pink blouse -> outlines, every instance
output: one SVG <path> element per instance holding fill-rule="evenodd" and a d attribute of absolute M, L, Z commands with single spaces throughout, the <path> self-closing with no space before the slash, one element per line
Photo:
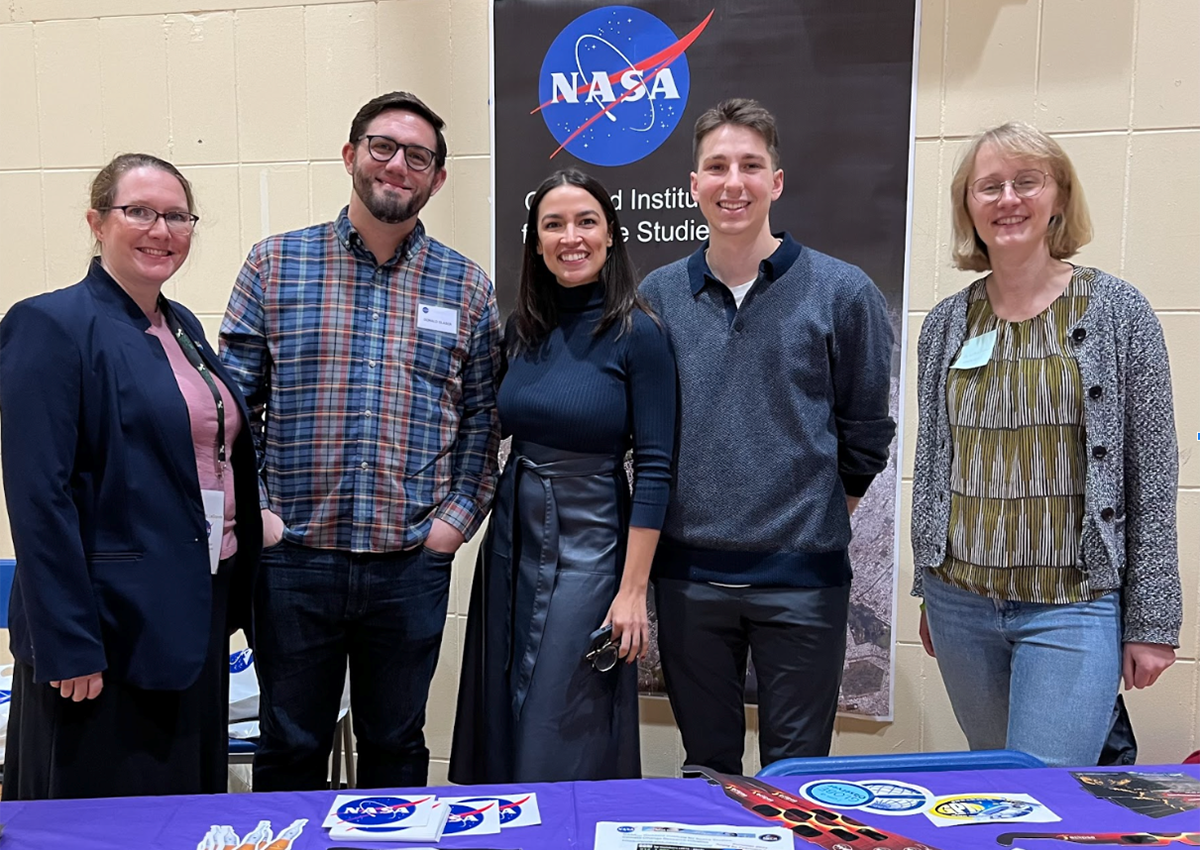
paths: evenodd
<path fill-rule="evenodd" d="M 147 332 L 159 339 L 168 358 L 188 410 L 199 483 L 202 490 L 224 490 L 224 525 L 220 554 L 221 559 L 230 558 L 237 550 L 237 539 L 234 533 L 235 521 L 235 502 L 232 466 L 228 464 L 222 473 L 217 458 L 217 436 L 216 405 L 212 394 L 204 379 L 190 363 L 165 321 L 159 315 L 157 327 L 153 322 Z M 224 402 L 227 458 L 242 426 L 237 405 L 229 390 L 217 376 L 210 372 Z"/>

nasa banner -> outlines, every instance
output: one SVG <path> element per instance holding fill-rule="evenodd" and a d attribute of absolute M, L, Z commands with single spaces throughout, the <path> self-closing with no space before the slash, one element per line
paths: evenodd
<path fill-rule="evenodd" d="M 917 1 L 908 0 L 642 0 L 635 6 L 571 0 L 495 0 L 493 7 L 493 275 L 501 311 L 506 317 L 515 304 L 529 197 L 543 179 L 558 168 L 576 167 L 595 175 L 613 196 L 629 251 L 640 275 L 692 253 L 708 235 L 708 227 L 690 191 L 693 125 L 702 112 L 728 97 L 756 98 L 775 114 L 779 128 L 785 189 L 771 209 L 772 230 L 788 230 L 799 242 L 863 268 L 888 300 L 898 343 L 893 363 L 893 415 L 899 422 L 900 372 L 906 285 Z M 847 713 L 891 719 L 898 490 L 895 462 L 899 439 L 888 471 L 877 478 L 855 515 L 851 557 L 855 572 L 842 706 Z M 640 675 L 643 693 L 664 694 L 656 653 Z"/>

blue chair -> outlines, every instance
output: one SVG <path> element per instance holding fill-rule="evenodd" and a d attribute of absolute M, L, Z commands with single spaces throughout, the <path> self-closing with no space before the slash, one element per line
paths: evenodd
<path fill-rule="evenodd" d="M 878 754 L 819 758 L 794 758 L 777 761 L 763 768 L 755 775 L 763 777 L 821 774 L 826 775 L 872 772 L 938 772 L 964 770 L 984 770 L 1034 768 L 1042 768 L 1046 766 L 1042 761 L 1028 754 L 1013 750 L 983 750 L 977 751 Z"/>

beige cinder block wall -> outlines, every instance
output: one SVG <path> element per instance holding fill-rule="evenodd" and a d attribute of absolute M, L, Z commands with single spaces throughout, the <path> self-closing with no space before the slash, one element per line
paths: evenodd
<path fill-rule="evenodd" d="M 424 215 L 429 231 L 487 266 L 489 257 L 488 0 L 394 0 L 312 3 L 248 0 L 233 8 L 213 0 L 9 0 L 0 11 L 0 311 L 19 298 L 75 282 L 85 266 L 89 244 L 83 220 L 87 180 L 115 152 L 141 149 L 165 156 L 182 166 L 196 185 L 203 220 L 189 266 L 168 285 L 215 333 L 235 274 L 250 244 L 265 234 L 333 217 L 349 195 L 338 153 L 355 108 L 376 93 L 402 87 L 417 92 L 449 121 L 450 181 Z M 923 0 L 908 336 L 912 342 L 929 307 L 971 279 L 948 267 L 946 187 L 963 140 L 977 130 L 1012 117 L 1030 120 L 1057 134 L 1078 165 L 1096 222 L 1096 241 L 1081 258 L 1137 283 L 1160 312 L 1173 360 L 1182 466 L 1180 531 L 1187 611 L 1181 658 L 1157 686 L 1130 699 L 1144 762 L 1177 760 L 1200 744 L 1200 463 L 1194 436 L 1200 428 L 1200 392 L 1192 375 L 1200 354 L 1200 8 L 1193 0 Z M 840 719 L 834 749 L 838 753 L 954 749 L 963 745 L 934 665 L 920 650 L 914 604 L 905 594 L 912 568 L 904 539 L 896 661 L 896 719 L 891 725 Z M 457 568 L 441 666 L 435 682 L 427 729 L 436 782 L 445 776 L 470 573 L 468 552 Z M 643 759 L 647 775 L 673 775 L 683 755 L 666 703 L 643 703 Z M 754 713 L 747 739 L 747 770 L 757 768 Z M 912 427 L 904 446 L 905 496 L 911 487 Z M 0 557 L 13 554 L 6 526 L 0 529 Z"/>

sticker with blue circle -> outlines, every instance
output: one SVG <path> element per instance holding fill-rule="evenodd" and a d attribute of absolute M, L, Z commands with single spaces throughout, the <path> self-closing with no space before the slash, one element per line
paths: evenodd
<path fill-rule="evenodd" d="M 907 815 L 920 813 L 926 810 L 933 802 L 933 796 L 929 790 L 917 785 L 891 780 L 864 780 L 859 783 L 873 793 L 876 799 L 861 808 L 875 814 L 890 815 Z"/>
<path fill-rule="evenodd" d="M 378 796 L 374 797 L 355 798 L 339 807 L 337 811 L 337 818 L 364 831 L 389 831 L 401 826 L 407 826 L 402 823 L 416 812 L 419 802 L 407 798 L 390 796 Z"/>
<path fill-rule="evenodd" d="M 925 788 L 900 781 L 881 779 L 856 781 L 823 779 L 810 782 L 801 788 L 801 795 L 806 799 L 827 807 L 837 809 L 857 809 L 883 815 L 910 815 L 924 812 L 933 801 L 933 795 Z"/>
<path fill-rule="evenodd" d="M 864 786 L 854 782 L 829 780 L 818 780 L 807 784 L 800 790 L 804 797 L 819 804 L 836 808 L 858 808 L 874 800 L 874 794 Z"/>

